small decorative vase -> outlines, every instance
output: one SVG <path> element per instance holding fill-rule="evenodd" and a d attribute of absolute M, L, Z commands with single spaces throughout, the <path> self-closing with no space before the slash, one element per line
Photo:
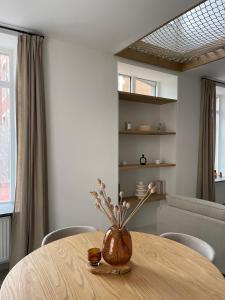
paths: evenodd
<path fill-rule="evenodd" d="M 132 255 L 132 242 L 130 233 L 125 229 L 126 228 L 121 229 L 115 226 L 111 226 L 113 227 L 109 228 L 104 237 L 102 251 L 102 255 L 104 259 L 108 264 L 113 265 L 123 265 L 129 262 Z"/>
<path fill-rule="evenodd" d="M 140 161 L 140 165 L 146 165 L 147 164 L 147 160 L 145 156 L 144 155 L 143 153 L 142 155 L 139 161 Z"/>

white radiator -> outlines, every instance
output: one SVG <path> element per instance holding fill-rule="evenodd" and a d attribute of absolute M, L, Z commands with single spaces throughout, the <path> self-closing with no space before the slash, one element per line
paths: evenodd
<path fill-rule="evenodd" d="M 0 263 L 3 263 L 8 261 L 9 260 L 9 256 L 10 238 L 10 217 L 1 217 L 0 220 Z"/>

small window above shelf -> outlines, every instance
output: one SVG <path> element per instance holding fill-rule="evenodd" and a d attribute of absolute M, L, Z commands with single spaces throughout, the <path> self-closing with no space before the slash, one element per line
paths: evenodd
<path fill-rule="evenodd" d="M 145 103 L 159 105 L 167 104 L 172 103 L 176 103 L 177 101 L 178 100 L 167 98 L 153 96 L 149 96 L 140 94 L 125 92 L 118 91 L 119 99 L 120 100 L 121 100 L 133 102 Z"/>
<path fill-rule="evenodd" d="M 167 194 L 162 194 L 162 193 L 160 194 L 152 194 L 148 199 L 147 201 L 146 199 L 146 203 L 148 202 L 152 202 L 157 201 L 166 200 L 166 198 Z M 123 200 L 124 201 L 130 202 L 131 204 L 140 201 L 136 196 L 127 196 L 129 197 L 124 197 Z"/>
<path fill-rule="evenodd" d="M 150 168 L 161 168 L 174 167 L 177 165 L 173 163 L 162 163 L 158 164 L 152 163 L 148 163 L 150 164 L 143 165 L 137 164 L 133 164 L 121 165 L 119 166 L 119 170 L 123 171 L 139 169 Z"/>
<path fill-rule="evenodd" d="M 176 133 L 177 132 L 163 131 L 151 131 L 135 130 L 121 130 L 120 129 L 119 134 L 134 135 L 175 135 Z"/>

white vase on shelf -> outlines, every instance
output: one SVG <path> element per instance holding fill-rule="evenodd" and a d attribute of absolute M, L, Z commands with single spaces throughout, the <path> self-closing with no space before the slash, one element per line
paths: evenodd
<path fill-rule="evenodd" d="M 147 186 L 142 182 L 144 181 L 139 181 L 139 182 L 136 186 L 136 191 L 135 195 L 140 199 L 142 199 L 145 194 L 147 191 Z"/>

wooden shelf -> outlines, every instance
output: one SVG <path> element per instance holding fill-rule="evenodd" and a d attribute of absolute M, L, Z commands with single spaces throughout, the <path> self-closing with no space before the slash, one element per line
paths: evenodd
<path fill-rule="evenodd" d="M 119 134 L 136 135 L 175 135 L 176 133 L 177 132 L 161 131 L 149 131 L 133 130 L 121 130 L 120 129 Z"/>
<path fill-rule="evenodd" d="M 150 164 L 142 165 L 138 164 L 134 164 L 120 165 L 119 168 L 122 172 L 123 169 L 124 171 L 129 170 L 137 169 L 152 168 L 158 168 L 175 167 L 176 165 L 177 164 L 169 163 L 163 163 L 159 164 L 151 163 Z"/>
<path fill-rule="evenodd" d="M 167 200 L 166 199 L 167 194 L 153 194 L 153 196 L 152 194 L 146 202 L 151 202 L 163 200 Z M 133 203 L 138 201 L 138 198 L 135 196 L 130 196 L 129 197 L 125 197 L 124 196 L 123 201 L 131 202 L 130 203 L 134 202 Z"/>
<path fill-rule="evenodd" d="M 133 102 L 145 103 L 159 105 L 167 104 L 171 103 L 175 103 L 178 101 L 174 99 L 160 97 L 143 95 L 142 94 L 138 94 L 126 92 L 120 92 L 119 90 L 118 94 L 119 96 L 119 100 L 121 100 Z"/>

